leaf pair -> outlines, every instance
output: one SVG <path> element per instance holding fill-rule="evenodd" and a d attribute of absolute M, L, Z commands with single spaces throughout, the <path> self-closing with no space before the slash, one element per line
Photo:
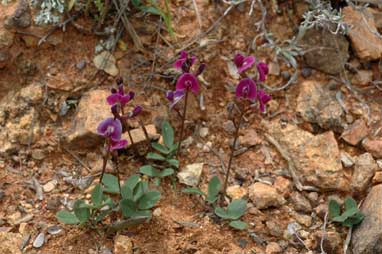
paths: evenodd
<path fill-rule="evenodd" d="M 348 196 L 345 200 L 344 205 L 344 211 L 341 215 L 341 208 L 340 204 L 336 201 L 334 200 L 330 200 L 329 203 L 329 216 L 332 221 L 340 223 L 344 226 L 351 227 L 352 227 L 361 223 L 365 216 L 362 213 L 358 208 L 356 201 L 352 198 Z"/>
<path fill-rule="evenodd" d="M 247 228 L 247 224 L 239 219 L 239 218 L 245 214 L 247 202 L 245 200 L 241 199 L 237 199 L 235 200 L 234 200 L 228 205 L 226 209 L 224 209 L 221 207 L 216 207 L 215 210 L 215 214 L 221 218 L 224 219 L 230 220 L 232 221 L 228 224 L 232 227 L 241 230 L 243 230 Z"/>
<path fill-rule="evenodd" d="M 218 198 L 219 192 L 222 186 L 222 185 L 218 177 L 217 176 L 213 176 L 215 177 L 212 177 L 208 185 L 208 192 L 207 194 L 203 192 L 198 188 L 194 187 L 195 188 L 187 188 L 182 190 L 183 193 L 194 194 L 201 195 L 205 197 L 207 202 L 210 204 L 212 204 L 216 202 Z"/>

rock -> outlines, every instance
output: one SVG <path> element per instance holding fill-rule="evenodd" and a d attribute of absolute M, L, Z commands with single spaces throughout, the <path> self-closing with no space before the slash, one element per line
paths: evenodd
<path fill-rule="evenodd" d="M 119 71 L 116 65 L 116 60 L 114 56 L 112 54 L 107 51 L 104 51 L 94 57 L 93 62 L 96 68 L 104 71 L 108 74 L 112 76 L 117 76 L 119 72 Z"/>
<path fill-rule="evenodd" d="M 371 254 L 382 253 L 382 212 L 382 207 L 381 203 L 382 197 L 382 183 L 372 188 L 362 205 L 361 210 L 365 216 L 365 217 L 362 223 L 354 229 L 352 239 L 352 249 L 354 254 Z"/>
<path fill-rule="evenodd" d="M 20 90 L 20 98 L 26 102 L 30 104 L 34 104 L 41 103 L 43 99 L 44 93 L 43 88 L 43 84 L 42 84 L 38 82 L 35 82 L 27 86 Z"/>
<path fill-rule="evenodd" d="M 114 254 L 133 254 L 133 244 L 131 240 L 128 236 L 120 235 L 118 235 L 114 240 Z"/>
<path fill-rule="evenodd" d="M 324 29 L 308 29 L 302 38 L 301 43 L 305 45 L 311 45 L 318 48 L 315 50 L 309 51 L 304 54 L 304 58 L 307 65 L 313 68 L 329 74 L 337 74 L 341 72 L 344 68 L 345 64 L 348 60 L 349 56 L 348 52 L 349 44 L 345 36 L 339 34 L 335 35 Z"/>
<path fill-rule="evenodd" d="M 376 172 L 372 180 L 372 184 L 378 184 L 382 183 L 382 171 L 377 171 L 379 172 Z"/>
<path fill-rule="evenodd" d="M 270 234 L 273 236 L 278 237 L 282 236 L 283 235 L 283 231 L 281 227 L 280 223 L 270 220 L 266 220 L 266 222 L 265 222 Z"/>
<path fill-rule="evenodd" d="M 343 151 L 342 150 L 340 154 L 342 165 L 343 163 L 343 166 L 348 168 L 353 166 L 354 165 L 354 161 L 352 157 L 347 153 Z"/>
<path fill-rule="evenodd" d="M 380 58 L 382 54 L 382 39 L 375 34 L 376 30 L 375 23 L 372 15 L 368 8 L 366 8 L 361 11 L 357 10 L 350 6 L 348 6 L 344 8 L 343 7 L 342 11 L 344 22 L 349 25 L 348 30 L 348 35 L 350 38 L 353 48 L 360 59 L 368 61 L 372 60 L 376 60 Z"/>
<path fill-rule="evenodd" d="M 355 162 L 354 171 L 352 176 L 351 183 L 352 188 L 357 192 L 362 192 L 366 190 L 370 183 L 372 178 L 377 170 L 378 166 L 370 153 L 365 153 L 355 158 Z"/>
<path fill-rule="evenodd" d="M 271 122 L 263 121 L 262 124 L 271 136 L 279 143 L 281 147 L 287 151 L 296 168 L 296 173 L 302 183 L 309 185 L 313 184 L 315 186 L 324 190 L 348 190 L 349 185 L 345 179 L 340 159 L 340 154 L 337 142 L 332 131 L 326 132 L 318 135 L 314 135 L 306 131 L 300 129 L 296 126 L 292 124 L 288 124 L 281 126 L 277 120 Z"/>
<path fill-rule="evenodd" d="M 369 70 L 359 70 L 353 78 L 352 80 L 352 84 L 361 86 L 365 86 L 372 82 L 373 78 L 373 72 Z"/>
<path fill-rule="evenodd" d="M 155 210 L 154 208 L 153 215 L 155 217 L 160 217 L 161 215 L 161 209 L 160 208 L 156 208 Z"/>
<path fill-rule="evenodd" d="M 62 231 L 63 233 L 63 228 L 61 226 L 57 225 L 52 225 L 54 226 L 51 226 L 47 228 L 47 232 L 51 235 L 56 235 L 61 233 Z"/>
<path fill-rule="evenodd" d="M 81 60 L 75 65 L 78 70 L 82 70 L 86 67 L 87 61 L 84 59 Z"/>
<path fill-rule="evenodd" d="M 312 224 L 312 217 L 310 215 L 306 215 L 297 213 L 294 213 L 294 217 L 296 221 L 300 224 L 305 225 L 303 226 L 310 227 Z"/>
<path fill-rule="evenodd" d="M 270 62 L 268 66 L 269 68 L 269 75 L 279 76 L 280 74 L 280 65 L 276 62 L 272 62 L 274 61 Z"/>
<path fill-rule="evenodd" d="M 368 128 L 365 121 L 362 119 L 358 119 L 347 129 L 342 133 L 341 138 L 347 142 L 348 143 L 354 146 L 358 145 L 368 134 Z"/>
<path fill-rule="evenodd" d="M 282 253 L 282 249 L 278 243 L 274 242 L 270 242 L 266 247 L 266 251 L 265 249 L 266 254 L 280 254 Z"/>
<path fill-rule="evenodd" d="M 278 192 L 282 194 L 285 198 L 289 196 L 293 188 L 292 182 L 288 179 L 284 177 L 280 176 L 277 176 L 275 180 L 273 185 L 274 185 Z"/>
<path fill-rule="evenodd" d="M 208 133 L 209 133 L 209 129 L 207 127 L 204 127 L 200 128 L 199 132 L 199 136 L 203 138 L 207 137 Z"/>
<path fill-rule="evenodd" d="M 377 159 L 381 159 L 382 157 L 382 138 L 377 138 L 373 139 L 369 138 L 365 138 L 362 142 L 362 145 L 365 150 L 373 155 L 373 157 Z"/>
<path fill-rule="evenodd" d="M 88 149 L 96 147 L 102 144 L 103 138 L 96 134 L 96 129 L 98 124 L 106 118 L 111 117 L 110 106 L 106 102 L 106 98 L 111 92 L 107 90 L 93 90 L 83 95 L 78 106 L 78 110 L 74 120 L 73 128 L 67 137 L 67 141 L 69 144 L 71 149 L 77 150 Z"/>
<path fill-rule="evenodd" d="M 6 18 L 5 22 L 5 26 L 8 28 L 25 28 L 30 26 L 31 24 L 31 12 L 28 1 L 26 0 L 19 0 L 16 8 L 14 12 L 11 16 Z"/>
<path fill-rule="evenodd" d="M 312 207 L 308 199 L 305 197 L 299 192 L 296 191 L 292 193 L 291 197 L 291 201 L 296 211 L 301 212 L 308 213 L 312 211 Z"/>
<path fill-rule="evenodd" d="M 340 132 L 343 128 L 343 120 L 341 119 L 344 114 L 343 110 L 337 100 L 336 101 L 335 92 L 331 91 L 324 87 L 324 85 L 314 81 L 306 80 L 301 85 L 299 94 L 297 98 L 297 105 L 296 110 L 299 115 L 306 121 L 312 123 L 316 123 L 324 129 L 333 129 Z"/>
<path fill-rule="evenodd" d="M 20 233 L 2 232 L 0 230 L 0 253 L 2 253 L 7 254 L 5 253 L 14 254 L 19 254 L 23 253 L 19 250 L 19 247 L 22 241 L 22 237 Z"/>
<path fill-rule="evenodd" d="M 40 149 L 33 149 L 31 153 L 31 157 L 36 160 L 43 160 L 46 156 L 44 150 Z"/>
<path fill-rule="evenodd" d="M 190 164 L 184 167 L 177 175 L 180 182 L 189 186 L 197 186 L 200 180 L 200 179 L 202 172 L 204 163 L 193 163 L 195 164 Z"/>
<path fill-rule="evenodd" d="M 286 202 L 284 198 L 280 195 L 274 187 L 263 183 L 257 182 L 255 183 L 249 187 L 249 198 L 253 201 L 255 206 L 259 209 L 265 209 L 271 207 L 278 207 L 282 205 Z"/>
<path fill-rule="evenodd" d="M 33 243 L 33 247 L 36 248 L 40 248 L 44 245 L 45 241 L 45 234 L 43 233 L 39 233 L 35 239 Z"/>
<path fill-rule="evenodd" d="M 232 199 L 240 199 L 246 196 L 248 193 L 247 189 L 239 185 L 234 185 L 232 186 L 228 186 L 226 191 L 228 196 Z"/>
<path fill-rule="evenodd" d="M 305 79 L 310 77 L 312 74 L 312 69 L 310 68 L 304 68 L 301 70 L 301 74 Z"/>
<path fill-rule="evenodd" d="M 249 147 L 254 146 L 260 144 L 262 140 L 261 139 L 258 135 L 255 129 L 250 128 L 246 130 L 245 131 L 244 135 L 239 137 L 239 144 L 243 146 Z M 232 142 L 233 144 L 233 141 Z"/>
<path fill-rule="evenodd" d="M 235 127 L 233 121 L 229 120 L 223 123 L 223 127 L 225 131 L 231 134 L 233 134 L 235 130 Z"/>
<path fill-rule="evenodd" d="M 146 142 L 146 137 L 143 129 L 142 128 L 138 128 L 130 131 L 134 144 L 138 145 L 139 144 L 143 142 Z M 155 127 L 155 125 L 151 124 L 149 125 L 145 125 L 145 128 L 147 132 L 148 136 L 151 141 L 154 140 L 158 140 L 160 137 L 160 135 L 157 131 Z M 122 134 L 122 138 L 127 139 L 128 141 L 128 146 L 126 147 L 130 147 L 132 143 L 129 136 L 127 132 Z"/>
<path fill-rule="evenodd" d="M 46 193 L 50 192 L 55 189 L 58 182 L 57 180 L 52 180 L 43 185 L 43 187 L 42 187 L 44 192 Z"/>
<path fill-rule="evenodd" d="M 324 237 L 323 244 L 323 248 L 326 253 L 339 253 L 337 252 L 343 248 L 341 248 L 343 241 L 341 236 L 338 232 L 329 230 L 330 231 L 327 231 Z M 315 249 L 320 249 L 320 247 L 322 236 L 322 230 L 319 231 L 314 233 L 313 237 L 315 238 Z"/>
<path fill-rule="evenodd" d="M 5 29 L 1 29 L 0 27 L 0 49 L 2 49 L 10 47 L 13 43 L 14 38 L 14 34 L 11 32 Z"/>

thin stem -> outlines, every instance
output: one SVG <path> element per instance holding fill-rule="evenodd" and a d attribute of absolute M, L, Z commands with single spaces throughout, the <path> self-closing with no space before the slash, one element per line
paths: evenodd
<path fill-rule="evenodd" d="M 139 118 L 139 123 L 144 133 L 147 143 L 149 151 L 151 150 L 151 144 L 149 135 L 147 130 L 142 120 L 140 119 Z"/>
<path fill-rule="evenodd" d="M 130 131 L 128 121 L 125 117 L 122 117 L 123 121 L 122 120 L 124 127 L 125 127 L 129 137 L 131 144 L 131 145 L 136 153 L 137 155 L 138 153 L 138 152 L 135 146 L 135 144 Z M 124 109 L 122 106 L 121 109 L 122 116 L 124 116 Z"/>
<path fill-rule="evenodd" d="M 242 111 L 240 114 L 239 121 L 237 125 L 235 124 L 234 123 L 235 127 L 234 139 L 233 144 L 231 148 L 231 152 L 228 164 L 223 187 L 223 198 L 226 194 L 226 191 L 228 182 L 229 174 L 230 176 L 230 171 L 232 164 L 232 163 L 234 156 L 237 141 L 239 136 L 239 132 L 241 124 L 245 111 Z"/>
<path fill-rule="evenodd" d="M 120 175 L 119 166 L 118 155 L 114 155 L 113 157 L 114 157 L 116 165 L 116 169 L 118 182 L 119 190 L 121 197 L 122 195 L 120 181 Z"/>
<path fill-rule="evenodd" d="M 181 145 L 184 133 L 184 128 L 186 116 L 187 107 L 188 99 L 188 89 L 186 89 L 185 100 L 183 112 L 182 117 L 182 122 L 180 135 L 179 140 L 179 145 L 177 150 L 176 159 L 177 157 L 178 159 L 181 148 Z"/>
<path fill-rule="evenodd" d="M 102 172 L 100 178 L 100 183 L 102 183 L 102 180 L 106 169 L 107 163 L 110 153 L 110 148 L 111 146 L 109 141 L 107 139 L 106 144 L 106 154 L 103 158 L 103 163 Z"/>

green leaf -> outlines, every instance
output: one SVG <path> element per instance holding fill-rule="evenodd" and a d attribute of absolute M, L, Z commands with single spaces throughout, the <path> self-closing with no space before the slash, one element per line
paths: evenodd
<path fill-rule="evenodd" d="M 182 190 L 183 193 L 190 194 L 195 194 L 204 196 L 208 196 L 198 188 L 194 187 L 191 188 L 186 188 Z"/>
<path fill-rule="evenodd" d="M 212 177 L 208 185 L 208 189 L 207 202 L 212 203 L 213 203 L 217 200 L 219 192 L 221 188 L 221 183 L 218 177 L 217 176 L 213 176 L 215 177 Z"/>
<path fill-rule="evenodd" d="M 131 1 L 134 7 L 138 8 L 142 5 L 141 0 L 133 0 Z"/>
<path fill-rule="evenodd" d="M 167 162 L 172 166 L 176 168 L 179 168 L 179 161 L 175 159 L 168 159 Z"/>
<path fill-rule="evenodd" d="M 230 219 L 230 217 L 224 209 L 220 207 L 216 207 L 215 210 L 215 214 L 221 218 L 226 219 Z"/>
<path fill-rule="evenodd" d="M 79 220 L 73 212 L 65 211 L 66 210 L 62 210 L 56 213 L 56 217 L 58 220 L 59 221 L 65 224 L 72 225 L 81 223 L 80 222 Z"/>
<path fill-rule="evenodd" d="M 166 159 L 166 158 L 159 154 L 155 153 L 149 152 L 146 157 L 148 159 L 163 161 L 167 160 Z"/>
<path fill-rule="evenodd" d="M 356 201 L 351 197 L 347 197 L 344 202 L 345 209 L 346 210 L 344 211 L 349 210 L 353 208 L 357 208 L 358 209 Z"/>
<path fill-rule="evenodd" d="M 332 199 L 329 202 L 329 216 L 332 220 L 335 216 L 336 217 L 340 215 L 340 206 L 338 202 Z"/>
<path fill-rule="evenodd" d="M 149 210 L 139 210 L 135 212 L 131 217 L 134 218 L 145 218 L 150 219 L 151 217 L 151 211 Z"/>
<path fill-rule="evenodd" d="M 343 225 L 348 227 L 352 227 L 356 225 L 357 225 L 362 222 L 365 216 L 361 213 L 358 213 L 353 216 L 348 218 L 342 223 Z"/>
<path fill-rule="evenodd" d="M 102 181 L 105 187 L 104 191 L 110 193 L 115 193 L 115 194 L 119 193 L 119 189 L 118 180 L 114 175 L 108 174 L 104 174 Z"/>
<path fill-rule="evenodd" d="M 173 173 L 174 175 L 174 170 L 171 168 L 167 168 L 163 170 L 158 174 L 158 177 L 162 177 L 161 178 L 172 175 Z"/>
<path fill-rule="evenodd" d="M 236 220 L 240 218 L 245 213 L 247 204 L 246 200 L 242 199 L 238 199 L 234 200 L 228 205 L 227 210 L 227 214 L 231 219 Z"/>
<path fill-rule="evenodd" d="M 136 202 L 147 192 L 148 188 L 148 183 L 145 181 L 141 181 L 141 183 L 140 181 L 135 189 L 133 201 Z"/>
<path fill-rule="evenodd" d="M 122 199 L 120 202 L 121 212 L 122 210 L 122 215 L 125 217 L 131 217 L 135 214 L 136 210 L 136 205 L 132 200 L 128 199 Z"/>
<path fill-rule="evenodd" d="M 102 203 L 103 197 L 103 193 L 102 188 L 100 184 L 97 184 L 93 190 L 91 194 L 92 202 L 96 207 L 99 207 Z"/>
<path fill-rule="evenodd" d="M 158 170 L 157 170 L 153 167 L 150 165 L 145 165 L 141 167 L 140 166 L 139 172 L 145 175 L 152 177 L 156 177 L 160 174 Z"/>
<path fill-rule="evenodd" d="M 247 228 L 248 227 L 247 223 L 244 222 L 240 220 L 234 220 L 236 221 L 232 221 L 229 223 L 229 227 L 230 226 L 234 228 L 239 230 L 243 230 Z"/>
<path fill-rule="evenodd" d="M 171 147 L 173 145 L 174 141 L 174 130 L 171 126 L 168 121 L 164 121 L 162 125 L 162 134 L 164 142 L 164 143 L 167 147 Z"/>
<path fill-rule="evenodd" d="M 336 222 L 344 222 L 345 220 L 359 212 L 358 208 L 352 208 L 348 210 L 347 210 L 342 214 L 339 216 L 333 218 L 332 220 Z"/>
<path fill-rule="evenodd" d="M 76 200 L 78 201 L 75 201 L 73 208 L 75 216 L 77 217 L 80 222 L 80 223 L 84 223 L 88 221 L 90 217 L 90 210 L 86 205 L 85 201 L 81 200 Z"/>
<path fill-rule="evenodd" d="M 152 208 L 157 202 L 160 198 L 161 194 L 157 191 L 151 191 L 146 193 L 139 199 L 138 208 L 144 210 Z"/>
<path fill-rule="evenodd" d="M 152 147 L 156 150 L 166 155 L 170 153 L 170 150 L 164 146 L 158 143 L 152 143 Z"/>
<path fill-rule="evenodd" d="M 135 188 L 140 181 L 140 176 L 136 174 L 129 177 L 125 182 L 121 189 L 122 198 L 127 199 L 133 199 L 133 192 Z"/>

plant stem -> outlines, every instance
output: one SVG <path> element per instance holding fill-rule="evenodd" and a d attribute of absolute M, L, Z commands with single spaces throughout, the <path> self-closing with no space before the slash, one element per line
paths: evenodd
<path fill-rule="evenodd" d="M 135 146 L 135 144 L 130 131 L 128 121 L 125 117 L 122 117 L 123 121 L 122 120 L 124 127 L 125 127 L 128 134 L 129 138 L 131 142 L 131 145 L 137 155 L 138 153 L 138 152 Z M 121 109 L 122 116 L 124 116 L 124 110 L 122 106 Z"/>
<path fill-rule="evenodd" d="M 184 128 L 186 117 L 187 106 L 188 100 L 188 89 L 186 89 L 185 100 L 183 112 L 182 116 L 181 133 L 180 131 L 179 143 L 177 151 L 176 158 L 178 158 L 180 153 L 181 145 L 184 133 Z"/>
<path fill-rule="evenodd" d="M 103 159 L 103 163 L 102 172 L 100 178 L 100 183 L 102 183 L 102 180 L 106 169 L 107 163 L 110 153 L 110 143 L 107 139 L 106 144 L 106 154 Z"/>
<path fill-rule="evenodd" d="M 148 151 L 151 151 L 151 143 L 149 135 L 145 126 L 142 120 L 140 119 L 139 118 L 139 123 L 144 133 L 148 147 Z"/>
<path fill-rule="evenodd" d="M 242 111 L 240 114 L 239 120 L 238 124 L 235 124 L 235 128 L 234 139 L 233 144 L 231 148 L 231 151 L 228 164 L 223 187 L 223 197 L 226 195 L 226 191 L 228 183 L 228 179 L 230 174 L 230 170 L 231 168 L 235 150 L 236 150 L 236 144 L 239 136 L 239 132 L 241 124 L 245 111 Z"/>
<path fill-rule="evenodd" d="M 117 177 L 118 181 L 119 190 L 121 197 L 122 195 L 120 181 L 120 176 L 119 167 L 118 154 L 113 156 L 115 160 L 116 166 Z"/>

